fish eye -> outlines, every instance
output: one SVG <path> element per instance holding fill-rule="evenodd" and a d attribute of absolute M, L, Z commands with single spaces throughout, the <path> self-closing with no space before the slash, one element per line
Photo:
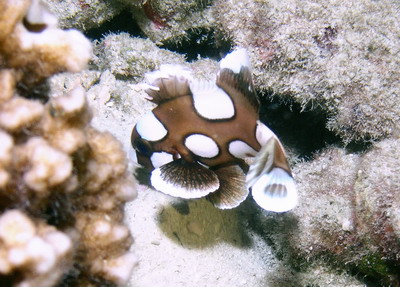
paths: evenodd
<path fill-rule="evenodd" d="M 138 138 L 134 140 L 133 145 L 134 149 L 139 153 L 143 154 L 145 156 L 150 157 L 152 154 L 153 153 L 151 144 L 148 141 L 141 138 Z"/>

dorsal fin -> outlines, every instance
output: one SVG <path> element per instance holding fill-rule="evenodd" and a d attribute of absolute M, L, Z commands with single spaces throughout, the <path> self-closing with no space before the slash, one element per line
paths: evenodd
<path fill-rule="evenodd" d="M 243 96 L 251 105 L 255 110 L 258 114 L 259 105 L 259 101 L 255 92 L 253 83 L 250 69 L 246 66 L 242 66 L 239 73 L 236 73 L 229 68 L 225 68 L 220 71 L 217 77 L 216 84 L 226 92 L 232 97 L 239 96 Z"/>
<path fill-rule="evenodd" d="M 146 85 L 146 89 L 145 92 L 150 96 L 149 100 L 157 104 L 179 97 L 184 96 L 191 95 L 189 84 L 191 77 L 190 71 L 183 67 L 184 66 L 167 64 L 165 65 L 161 65 L 160 69 L 153 72 L 147 73 L 145 75 L 146 80 L 150 84 Z"/>
<path fill-rule="evenodd" d="M 171 76 L 167 78 L 158 78 L 144 91 L 150 96 L 149 100 L 156 104 L 160 104 L 163 102 L 179 97 L 184 96 L 191 95 L 188 79 L 181 77 L 175 76 Z"/>
<path fill-rule="evenodd" d="M 224 90 L 235 100 L 240 103 L 244 100 L 248 102 L 258 114 L 259 106 L 259 102 L 255 92 L 252 79 L 250 58 L 246 49 L 240 47 L 228 54 L 220 61 L 220 70 L 217 77 L 217 85 Z"/>

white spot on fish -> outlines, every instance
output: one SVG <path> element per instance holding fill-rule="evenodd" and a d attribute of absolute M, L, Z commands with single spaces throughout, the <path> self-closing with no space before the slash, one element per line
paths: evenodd
<path fill-rule="evenodd" d="M 201 157 L 208 158 L 212 158 L 218 155 L 219 154 L 219 150 L 218 146 L 215 141 L 211 138 L 207 136 L 200 134 L 193 134 L 186 137 L 185 142 L 185 146 L 192 152 L 196 155 Z"/>
<path fill-rule="evenodd" d="M 150 158 L 153 166 L 155 168 L 157 168 L 172 161 L 173 161 L 173 155 L 169 153 L 163 152 L 154 152 L 151 156 Z"/>
<path fill-rule="evenodd" d="M 229 143 L 229 151 L 234 157 L 242 159 L 247 157 L 254 156 L 257 154 L 257 151 L 255 150 L 245 142 L 238 140 L 236 140 Z"/>
<path fill-rule="evenodd" d="M 226 93 L 214 83 L 198 82 L 192 82 L 190 86 L 191 90 L 193 94 L 194 106 L 199 115 L 207 119 L 213 120 L 226 119 L 232 118 L 235 114 L 235 110 L 234 105 L 230 96 Z"/>
<path fill-rule="evenodd" d="M 273 137 L 276 137 L 274 133 L 265 125 L 260 121 L 257 121 L 256 134 L 256 138 L 260 145 L 263 146 Z"/>
<path fill-rule="evenodd" d="M 156 141 L 160 140 L 166 136 L 167 135 L 167 131 L 163 125 L 155 116 L 152 112 L 148 112 L 136 125 L 136 129 L 139 135 L 144 139 L 150 141 Z"/>

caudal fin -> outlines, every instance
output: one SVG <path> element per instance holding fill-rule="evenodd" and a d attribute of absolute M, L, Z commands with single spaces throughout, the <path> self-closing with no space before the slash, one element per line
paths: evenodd
<path fill-rule="evenodd" d="M 273 135 L 261 149 L 255 158 L 254 162 L 250 167 L 246 179 L 247 187 L 251 189 L 254 200 L 263 208 L 270 211 L 279 212 L 283 212 L 291 210 L 297 205 L 298 199 L 297 189 L 288 164 L 285 153 L 281 144 L 277 138 Z"/>

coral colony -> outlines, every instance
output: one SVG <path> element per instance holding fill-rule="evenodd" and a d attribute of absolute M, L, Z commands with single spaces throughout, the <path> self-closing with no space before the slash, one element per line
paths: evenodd
<path fill-rule="evenodd" d="M 77 30 L 64 31 L 57 28 L 57 20 L 37 1 L 22 0 L 18 1 L 0 1 L 0 238 L 0 286 L 44 287 L 57 284 L 89 286 L 101 281 L 104 285 L 126 283 L 136 260 L 134 255 L 128 251 L 132 241 L 129 231 L 123 223 L 123 203 L 134 198 L 136 194 L 133 177 L 127 169 L 126 157 L 119 143 L 110 134 L 98 131 L 90 126 L 91 114 L 86 102 L 85 90 L 77 84 L 73 89 L 50 99 L 37 85 L 53 74 L 64 71 L 75 72 L 84 69 L 91 56 L 91 43 Z"/>
<path fill-rule="evenodd" d="M 283 148 L 280 142 L 271 130 L 258 120 L 259 103 L 255 93 L 252 81 L 249 58 L 245 49 L 237 49 L 222 60 L 215 82 L 200 82 L 193 79 L 188 71 L 179 66 L 171 65 L 162 66 L 160 70 L 146 75 L 149 83 L 146 91 L 152 101 L 158 105 L 155 109 L 147 114 L 137 123 L 132 132 L 132 145 L 136 150 L 139 163 L 153 170 L 151 174 L 151 183 L 155 189 L 170 195 L 183 198 L 198 198 L 206 196 L 217 208 L 226 209 L 235 207 L 245 200 L 250 189 L 256 202 L 262 207 L 270 211 L 283 212 L 294 208 L 297 203 L 297 192 Z M 247 166 L 243 160 L 249 157 L 255 157 L 246 175 Z"/>

